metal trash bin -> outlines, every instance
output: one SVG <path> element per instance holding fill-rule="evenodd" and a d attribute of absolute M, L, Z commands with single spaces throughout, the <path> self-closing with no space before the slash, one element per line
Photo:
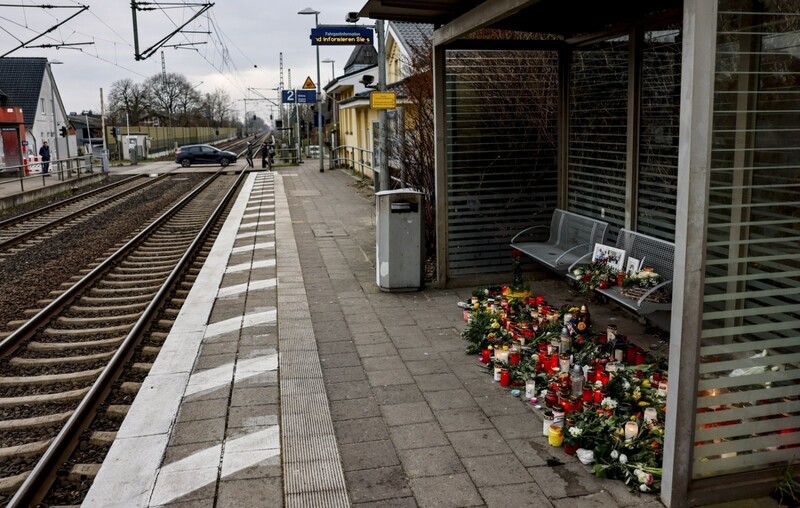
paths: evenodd
<path fill-rule="evenodd" d="M 424 286 L 424 249 L 423 192 L 402 189 L 385 191 L 376 193 L 377 202 L 377 252 L 376 283 L 382 291 L 416 291 Z"/>

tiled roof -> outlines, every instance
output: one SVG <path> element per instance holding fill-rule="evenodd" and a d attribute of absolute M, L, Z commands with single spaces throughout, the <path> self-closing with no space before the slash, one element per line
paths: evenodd
<path fill-rule="evenodd" d="M 0 89 L 5 92 L 5 106 L 22 107 L 25 124 L 30 126 L 34 123 L 37 106 L 47 62 L 47 58 L 0 58 Z"/>
<path fill-rule="evenodd" d="M 344 67 L 345 72 L 348 73 L 352 70 L 356 70 L 365 67 L 375 65 L 378 63 L 377 58 L 377 51 L 373 45 L 357 45 L 354 49 Z M 356 66 L 357 66 L 357 69 L 351 69 Z"/>
<path fill-rule="evenodd" d="M 433 35 L 433 24 L 404 22 L 398 21 L 391 21 L 390 24 L 400 40 L 401 44 L 410 52 L 415 47 L 419 47 L 423 46 L 426 40 L 430 40 Z"/>

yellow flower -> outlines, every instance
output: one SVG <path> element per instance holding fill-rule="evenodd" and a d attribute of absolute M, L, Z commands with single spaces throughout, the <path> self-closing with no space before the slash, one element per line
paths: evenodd
<path fill-rule="evenodd" d="M 491 326 L 494 329 L 498 329 L 500 328 L 500 324 L 495 320 L 496 321 L 492 321 Z"/>
<path fill-rule="evenodd" d="M 473 303 L 473 307 L 475 310 L 479 309 L 479 305 L 480 304 L 476 303 L 474 305 Z"/>
<path fill-rule="evenodd" d="M 637 404 L 641 407 L 647 407 L 649 404 L 649 402 L 647 401 L 641 401 Z"/>
<path fill-rule="evenodd" d="M 649 380 L 645 380 L 643 381 L 642 382 L 642 386 L 648 388 L 652 385 L 651 384 Z"/>

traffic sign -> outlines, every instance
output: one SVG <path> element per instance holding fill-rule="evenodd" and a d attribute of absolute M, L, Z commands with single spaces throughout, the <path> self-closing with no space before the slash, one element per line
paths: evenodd
<path fill-rule="evenodd" d="M 316 86 L 312 80 L 310 76 L 308 77 L 307 77 L 302 87 L 302 89 L 316 89 Z"/>
<path fill-rule="evenodd" d="M 370 109 L 392 109 L 396 108 L 396 100 L 397 94 L 394 92 L 372 91 L 370 94 Z"/>
<path fill-rule="evenodd" d="M 301 104 L 316 103 L 316 90 L 282 90 L 282 103 L 294 104 L 296 103 Z"/>
<path fill-rule="evenodd" d="M 338 26 L 328 26 L 311 29 L 311 41 L 312 45 L 373 45 L 373 29 L 366 27 Z"/>

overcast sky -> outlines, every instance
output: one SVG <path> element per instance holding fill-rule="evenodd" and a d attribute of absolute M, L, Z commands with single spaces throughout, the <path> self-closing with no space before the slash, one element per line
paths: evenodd
<path fill-rule="evenodd" d="M 319 11 L 319 24 L 343 24 L 347 12 L 360 10 L 367 0 L 217 0 L 212 8 L 184 29 L 211 33 L 179 34 L 166 43 L 206 42 L 191 49 L 163 48 L 167 71 L 181 73 L 202 92 L 212 92 L 216 87 L 224 88 L 235 101 L 236 107 L 243 114 L 245 94 L 254 99 L 257 92 L 273 98 L 277 92 L 265 90 L 247 92 L 247 88 L 273 88 L 279 85 L 280 54 L 283 53 L 284 87 L 289 89 L 288 72 L 291 68 L 291 88 L 300 88 L 308 75 L 316 83 L 316 52 L 309 39 L 315 20 L 313 15 L 298 15 L 306 6 Z M 67 112 L 100 111 L 100 87 L 106 96 L 114 81 L 126 78 L 139 82 L 150 76 L 161 72 L 161 49 L 144 61 L 135 61 L 131 9 L 129 0 L 11 0 L 2 3 L 24 5 L 26 8 L 0 7 L 0 54 L 6 53 L 23 42 L 33 38 L 77 12 L 71 8 L 47 9 L 33 8 L 43 4 L 66 6 L 88 5 L 89 9 L 30 45 L 93 42 L 95 44 L 71 46 L 82 49 L 17 49 L 8 57 L 42 57 L 63 62 L 52 67 Z M 142 53 L 190 18 L 198 8 L 164 6 L 164 10 L 138 13 L 139 48 Z M 320 60 L 333 59 L 336 73 L 340 76 L 353 46 L 320 46 Z M 265 117 L 269 112 L 268 102 L 247 102 L 247 109 Z M 331 79 L 331 63 L 320 63 L 322 87 Z M 165 3 L 201 3 L 190 0 L 165 0 Z M 372 24 L 373 20 L 365 19 L 359 23 Z"/>

